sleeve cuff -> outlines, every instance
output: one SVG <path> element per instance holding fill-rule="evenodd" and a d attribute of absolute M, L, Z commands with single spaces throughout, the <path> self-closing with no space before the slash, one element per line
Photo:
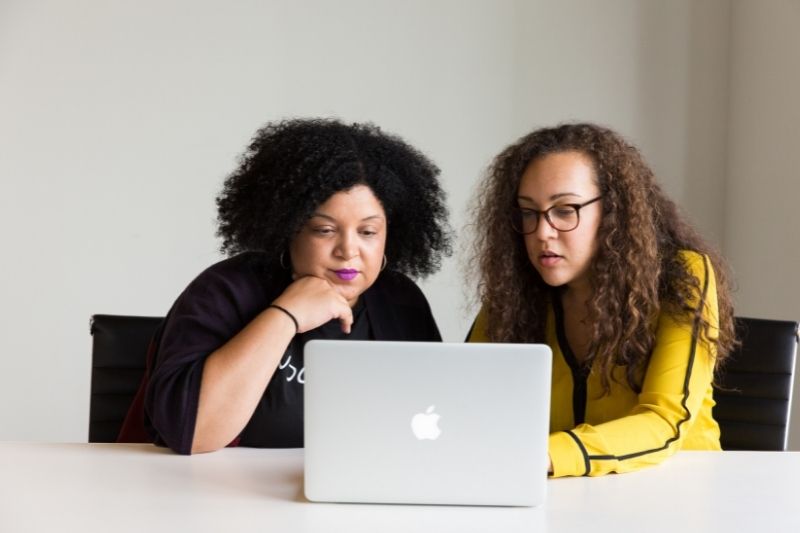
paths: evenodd
<path fill-rule="evenodd" d="M 549 453 L 553 468 L 553 472 L 552 477 L 577 476 L 587 475 L 589 470 L 588 463 L 588 458 L 574 438 L 566 432 L 550 433 L 549 440 Z"/>

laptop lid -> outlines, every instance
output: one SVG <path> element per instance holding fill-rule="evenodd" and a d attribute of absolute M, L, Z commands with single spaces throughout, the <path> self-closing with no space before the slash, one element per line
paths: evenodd
<path fill-rule="evenodd" d="M 541 504 L 545 499 L 552 352 L 546 345 L 313 340 L 305 345 L 304 425 L 305 429 L 305 493 L 308 500 L 336 502 L 445 504 L 533 506 Z"/>

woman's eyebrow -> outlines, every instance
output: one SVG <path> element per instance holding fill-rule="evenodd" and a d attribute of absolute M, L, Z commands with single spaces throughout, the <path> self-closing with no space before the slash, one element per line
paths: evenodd
<path fill-rule="evenodd" d="M 323 218 L 332 222 L 337 222 L 337 219 L 335 217 L 322 213 L 313 213 L 310 218 L 318 217 Z M 385 217 L 379 214 L 374 214 L 361 219 L 361 222 L 372 220 L 381 220 Z"/>
<path fill-rule="evenodd" d="M 571 192 L 566 192 L 562 193 L 558 193 L 551 196 L 549 198 L 550 201 L 554 201 L 562 198 L 572 196 L 579 197 L 583 196 L 579 194 Z M 526 200 L 532 203 L 537 203 L 533 199 L 527 196 L 522 195 L 518 195 L 518 200 Z"/>

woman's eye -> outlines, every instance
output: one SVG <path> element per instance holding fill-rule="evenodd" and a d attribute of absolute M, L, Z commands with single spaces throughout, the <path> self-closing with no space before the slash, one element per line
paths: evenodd
<path fill-rule="evenodd" d="M 361 234 L 368 237 L 373 236 L 377 234 L 377 231 L 371 230 L 363 230 L 362 229 Z"/>
<path fill-rule="evenodd" d="M 538 211 L 529 209 L 520 209 L 520 213 L 522 217 L 522 218 L 527 219 L 538 217 Z"/>
<path fill-rule="evenodd" d="M 562 218 L 569 218 L 575 214 L 575 209 L 569 206 L 562 207 L 557 207 L 553 208 L 552 213 L 556 216 Z"/>
<path fill-rule="evenodd" d="M 326 227 L 321 227 L 317 228 L 312 228 L 314 229 L 312 231 L 316 234 L 325 236 L 326 235 L 330 235 L 334 233 L 336 231 L 332 228 Z"/>

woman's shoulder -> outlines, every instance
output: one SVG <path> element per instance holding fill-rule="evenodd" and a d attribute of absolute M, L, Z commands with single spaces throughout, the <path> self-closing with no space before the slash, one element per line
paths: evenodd
<path fill-rule="evenodd" d="M 261 303 L 273 291 L 267 282 L 268 258 L 263 254 L 255 252 L 246 252 L 222 260 L 206 268 L 191 281 L 177 301 L 205 301 L 212 305 L 221 305 L 225 302 L 234 303 L 238 307 L 243 304 L 248 308 L 247 301 L 254 305 Z"/>
<path fill-rule="evenodd" d="M 266 254 L 255 252 L 244 252 L 221 260 L 208 267 L 199 274 L 194 281 L 221 278 L 243 279 L 250 278 L 259 277 L 259 271 L 264 271 L 267 267 L 268 263 Z"/>
<path fill-rule="evenodd" d="M 679 250 L 677 254 L 680 259 L 692 273 L 702 273 L 706 268 L 710 266 L 708 263 L 709 260 L 707 255 L 697 251 L 688 249 L 682 249 L 684 250 Z"/>
<path fill-rule="evenodd" d="M 466 342 L 489 342 L 489 338 L 487 333 L 488 329 L 488 313 L 485 306 L 481 306 L 466 336 Z"/>
<path fill-rule="evenodd" d="M 706 254 L 693 250 L 684 249 L 679 251 L 677 255 L 680 261 L 683 265 L 686 271 L 697 280 L 700 285 L 701 289 L 706 286 L 715 284 L 715 275 L 710 257 Z"/>
<path fill-rule="evenodd" d="M 678 255 L 686 274 L 674 285 L 683 298 L 683 307 L 695 309 L 700 305 L 709 307 L 709 312 L 716 316 L 717 312 L 717 282 L 713 263 L 709 255 L 694 250 L 681 250 Z"/>

